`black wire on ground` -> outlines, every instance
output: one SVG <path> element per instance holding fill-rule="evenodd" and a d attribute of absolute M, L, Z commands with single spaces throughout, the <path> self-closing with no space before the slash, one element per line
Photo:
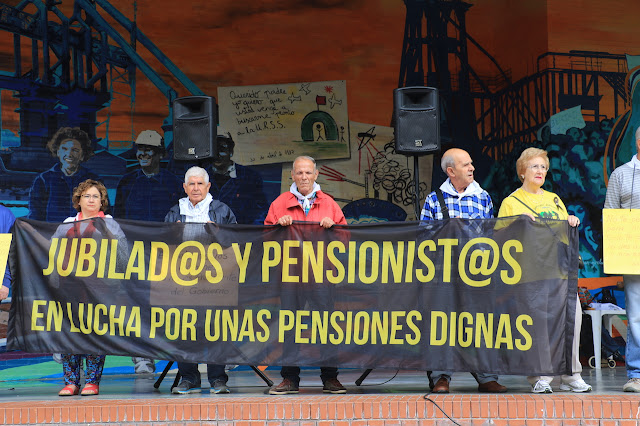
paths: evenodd
<path fill-rule="evenodd" d="M 439 410 L 452 422 L 458 426 L 462 426 L 457 422 L 451 417 L 433 400 L 428 396 L 432 395 L 430 390 L 428 393 L 423 396 L 424 399 L 430 402 Z"/>

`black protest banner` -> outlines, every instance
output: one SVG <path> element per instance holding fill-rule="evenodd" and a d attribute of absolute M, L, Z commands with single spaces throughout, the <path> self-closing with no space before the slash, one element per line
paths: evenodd
<path fill-rule="evenodd" d="M 456 219 L 428 222 L 405 222 L 323 228 L 314 223 L 296 223 L 288 227 L 144 222 L 97 219 L 59 225 L 23 219 L 16 221 L 11 257 L 16 279 L 9 325 L 8 348 L 37 353 L 62 352 L 145 356 L 149 358 L 227 364 L 380 367 L 535 375 L 569 373 L 577 286 L 577 232 L 562 221 L 516 217 L 485 220 Z"/>

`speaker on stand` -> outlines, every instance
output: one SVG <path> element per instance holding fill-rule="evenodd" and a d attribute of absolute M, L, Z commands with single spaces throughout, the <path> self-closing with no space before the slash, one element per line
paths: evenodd
<path fill-rule="evenodd" d="M 440 136 L 438 90 L 432 87 L 414 86 L 394 89 L 394 121 L 395 149 L 397 153 L 414 156 L 415 211 L 417 220 L 419 220 L 421 210 L 420 205 L 418 156 L 438 152 L 440 148 Z"/>
<path fill-rule="evenodd" d="M 420 219 L 419 178 L 418 156 L 440 151 L 440 139 L 438 93 L 437 88 L 417 86 L 394 89 L 394 105 L 393 122 L 395 141 L 395 149 L 397 153 L 414 156 L 415 213 L 418 220 Z M 366 369 L 354 383 L 359 386 L 373 369 Z"/>
<path fill-rule="evenodd" d="M 173 104 L 173 116 L 174 160 L 195 161 L 202 159 L 218 157 L 216 140 L 217 132 L 217 111 L 215 99 L 209 96 L 188 96 L 174 99 Z"/>

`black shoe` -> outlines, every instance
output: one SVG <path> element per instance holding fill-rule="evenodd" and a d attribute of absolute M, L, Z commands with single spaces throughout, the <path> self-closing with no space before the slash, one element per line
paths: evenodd
<path fill-rule="evenodd" d="M 226 394 L 230 393 L 230 390 L 225 381 L 218 379 L 219 380 L 215 380 L 211 387 L 211 391 L 215 394 Z"/>
<path fill-rule="evenodd" d="M 172 393 L 175 394 L 184 394 L 197 393 L 201 393 L 201 389 L 200 384 L 196 385 L 189 382 L 185 380 L 184 379 L 181 383 L 173 388 L 172 389 Z"/>

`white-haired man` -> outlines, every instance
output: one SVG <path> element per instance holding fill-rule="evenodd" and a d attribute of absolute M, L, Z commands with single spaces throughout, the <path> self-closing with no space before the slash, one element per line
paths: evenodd
<path fill-rule="evenodd" d="M 294 160 L 291 174 L 293 181 L 289 191 L 282 194 L 274 200 L 270 207 L 264 222 L 265 225 L 291 226 L 294 221 L 301 221 L 318 222 L 321 227 L 328 229 L 336 224 L 341 225 L 347 224 L 344 214 L 332 197 L 322 192 L 320 187 L 316 182 L 318 172 L 314 158 L 306 156 L 300 156 Z M 299 393 L 300 371 L 299 366 L 282 366 L 281 373 L 283 380 L 280 384 L 272 386 L 269 393 L 275 395 Z M 321 367 L 321 379 L 323 383 L 323 392 L 337 394 L 347 393 L 346 389 L 338 380 L 338 367 Z M 303 296 L 303 290 L 299 289 L 295 294 L 301 298 L 307 298 L 306 302 L 310 304 L 318 303 L 313 297 Z M 281 303 L 288 304 L 287 300 Z"/>
<path fill-rule="evenodd" d="M 445 218 L 493 218 L 494 214 L 492 201 L 489 195 L 474 179 L 474 168 L 470 155 L 462 149 L 453 148 L 446 151 L 442 156 L 441 167 L 448 177 L 438 190 L 432 192 L 427 196 L 421 215 L 421 220 L 441 220 Z M 472 373 L 479 384 L 477 389 L 481 392 L 492 393 L 503 393 L 507 391 L 506 387 L 498 383 L 498 376 L 484 373 Z M 430 375 L 430 384 L 434 393 L 448 393 L 450 380 L 453 372 L 445 371 L 432 371 Z M 441 200 L 445 205 L 441 206 Z"/>
<path fill-rule="evenodd" d="M 209 192 L 210 186 L 209 175 L 203 168 L 195 166 L 186 171 L 183 187 L 187 196 L 179 200 L 178 204 L 171 208 L 165 217 L 165 222 L 201 223 L 236 224 L 236 217 L 228 206 L 218 200 L 214 200 Z M 173 394 L 201 393 L 201 376 L 196 363 L 178 362 L 178 369 L 181 376 L 181 382 L 171 390 Z M 227 385 L 228 377 L 225 371 L 225 365 L 207 364 L 207 373 L 212 392 L 217 394 L 230 392 Z"/>

